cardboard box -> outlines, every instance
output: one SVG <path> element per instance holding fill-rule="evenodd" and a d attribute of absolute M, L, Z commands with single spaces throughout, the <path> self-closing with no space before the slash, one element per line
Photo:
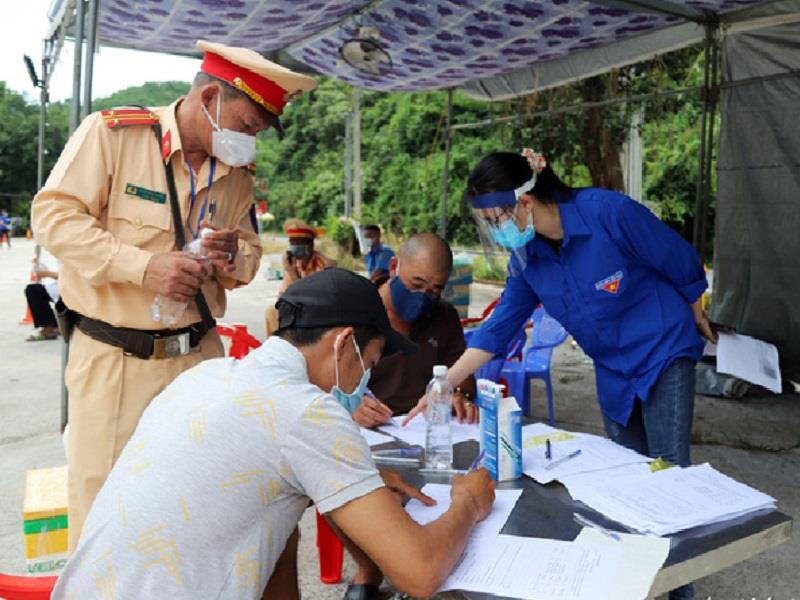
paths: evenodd
<path fill-rule="evenodd" d="M 53 468 L 28 470 L 26 476 L 23 512 L 23 529 L 27 572 L 32 575 L 56 575 L 63 569 L 67 559 L 67 533 L 68 529 L 67 512 L 67 466 Z"/>

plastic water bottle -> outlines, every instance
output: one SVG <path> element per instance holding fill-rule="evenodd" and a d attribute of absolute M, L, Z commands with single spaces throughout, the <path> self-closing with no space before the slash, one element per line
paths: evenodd
<path fill-rule="evenodd" d="M 433 369 L 433 377 L 427 386 L 426 393 L 428 399 L 426 416 L 427 420 L 426 435 L 426 467 L 433 469 L 450 469 L 452 465 L 452 446 L 451 417 L 453 393 L 453 388 L 447 379 L 448 367 L 443 365 L 436 365 Z"/>
<path fill-rule="evenodd" d="M 186 310 L 188 304 L 176 301 L 157 293 L 151 306 L 151 317 L 154 321 L 159 322 L 169 327 L 173 327 L 179 322 Z M 214 230 L 210 228 L 203 228 L 199 238 L 193 240 L 184 246 L 183 251 L 198 259 L 206 256 L 206 252 L 201 245 L 201 240 Z"/>

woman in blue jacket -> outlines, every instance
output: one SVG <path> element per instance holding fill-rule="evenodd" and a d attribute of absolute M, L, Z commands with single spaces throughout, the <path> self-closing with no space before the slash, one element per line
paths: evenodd
<path fill-rule="evenodd" d="M 474 211 L 481 236 L 511 251 L 505 291 L 491 316 L 471 338 L 468 349 L 449 370 L 448 377 L 455 386 L 495 356 L 504 354 L 508 345 L 539 303 L 559 321 L 594 361 L 598 396 L 606 431 L 615 442 L 649 456 L 662 457 L 681 466 L 689 465 L 694 396 L 694 367 L 703 350 L 702 336 L 716 342 L 716 335 L 701 308 L 701 297 L 708 284 L 695 249 L 641 204 L 620 193 L 596 188 L 571 189 L 557 177 L 542 156 L 527 150 L 521 155 L 499 152 L 488 155 L 476 166 L 469 177 L 466 195 Z M 454 406 L 460 420 L 476 421 L 477 409 L 470 403 Z M 670 591 L 670 600 L 693 598 L 692 584 Z M 424 408 L 424 397 L 412 413 Z"/>
<path fill-rule="evenodd" d="M 482 235 L 507 248 L 511 254 L 505 291 L 492 315 L 470 339 L 469 347 L 448 373 L 451 381 L 460 382 L 493 357 L 504 353 L 514 334 L 519 331 L 539 303 L 562 324 L 595 364 L 598 397 L 607 433 L 617 443 L 652 457 L 660 456 L 684 467 L 689 464 L 694 395 L 694 366 L 704 349 L 701 334 L 711 341 L 716 337 L 701 307 L 701 297 L 708 284 L 694 248 L 639 203 L 622 194 L 598 188 L 572 189 L 560 180 L 542 157 L 526 150 L 527 156 L 497 151 L 483 158 L 470 175 L 466 195 L 472 206 Z M 469 404 L 455 407 L 460 419 L 475 420 L 477 410 Z"/>

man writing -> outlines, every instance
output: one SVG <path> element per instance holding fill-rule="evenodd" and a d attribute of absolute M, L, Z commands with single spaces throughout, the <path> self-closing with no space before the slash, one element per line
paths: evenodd
<path fill-rule="evenodd" d="M 391 328 L 380 298 L 370 281 L 342 269 L 328 269 L 298 281 L 279 299 L 279 331 L 245 359 L 207 361 L 179 377 L 152 402 L 94 504 L 86 524 L 86 533 L 60 578 L 53 599 L 93 597 L 100 588 L 128 598 L 277 598 L 284 600 L 299 598 L 296 574 L 290 570 L 297 543 L 293 533 L 310 497 L 319 511 L 381 567 L 397 588 L 418 598 L 431 595 L 454 566 L 475 523 L 489 514 L 495 487 L 484 469 L 453 479 L 452 505 L 441 518 L 423 527 L 409 518 L 397 497 L 384 486 L 356 424 L 331 393 L 358 394 L 382 353 L 413 350 L 413 344 Z"/>
<path fill-rule="evenodd" d="M 188 95 L 165 108 L 150 110 L 110 110 L 88 116 L 74 133 L 33 205 L 32 220 L 38 241 L 61 261 L 60 290 L 74 329 L 65 377 L 69 395 L 70 434 L 68 447 L 70 548 L 74 548 L 90 505 L 151 399 L 179 374 L 204 359 L 223 354 L 213 318 L 225 314 L 225 290 L 247 284 L 257 271 L 262 250 L 251 217 L 253 199 L 251 164 L 255 159 L 255 133 L 271 126 L 280 127 L 278 119 L 288 99 L 315 86 L 312 79 L 287 70 L 246 49 L 198 41 L 205 54 L 201 68 Z M 189 304 L 182 317 L 169 330 L 150 315 L 155 297 Z M 201 241 L 208 260 L 198 261 L 180 251 L 183 242 L 198 238 L 202 229 L 209 226 L 215 230 Z"/>

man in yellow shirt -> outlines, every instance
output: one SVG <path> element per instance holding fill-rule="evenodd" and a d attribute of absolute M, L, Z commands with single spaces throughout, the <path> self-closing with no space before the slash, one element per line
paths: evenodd
<path fill-rule="evenodd" d="M 201 41 L 197 46 L 205 53 L 201 68 L 188 95 L 165 108 L 149 110 L 110 110 L 88 116 L 73 134 L 45 184 L 33 202 L 32 221 L 37 240 L 61 261 L 60 290 L 74 328 L 65 378 L 69 392 L 70 433 L 68 442 L 70 550 L 76 545 L 86 513 L 149 402 L 180 373 L 204 359 L 222 355 L 222 346 L 214 330 L 214 318 L 225 314 L 225 290 L 248 284 L 258 270 L 262 248 L 252 219 L 252 164 L 255 159 L 255 133 L 273 126 L 280 128 L 278 118 L 288 100 L 314 87 L 313 80 L 268 61 L 255 52 Z M 156 297 L 189 305 L 170 330 L 150 315 Z M 184 241 L 198 239 L 203 228 L 214 229 L 200 244 L 207 259 L 197 260 L 180 251 Z"/>

